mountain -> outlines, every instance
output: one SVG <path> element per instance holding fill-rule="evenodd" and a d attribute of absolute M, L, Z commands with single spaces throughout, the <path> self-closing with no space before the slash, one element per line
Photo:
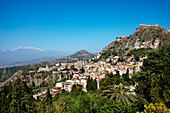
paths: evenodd
<path fill-rule="evenodd" d="M 48 61 L 64 57 L 67 55 L 65 53 L 61 52 L 46 50 L 45 50 L 38 48 L 28 46 L 26 47 L 21 47 L 17 48 L 4 51 L 0 51 L 0 67 L 14 66 L 17 65 L 24 65 L 29 64 L 42 62 L 44 61 Z"/>
<path fill-rule="evenodd" d="M 92 53 L 90 53 L 86 50 L 81 50 L 79 51 L 78 51 L 66 57 L 59 59 L 55 60 L 55 62 L 75 62 L 79 60 L 84 60 L 92 58 L 96 55 Z"/>
<path fill-rule="evenodd" d="M 102 56 L 103 58 L 107 58 L 109 56 L 115 55 L 119 55 L 121 56 L 125 54 L 126 55 L 131 51 L 135 51 L 140 49 L 148 51 L 149 50 L 155 50 L 163 46 L 163 45 L 170 44 L 170 31 L 163 28 L 157 25 L 148 25 L 142 24 L 138 26 L 136 30 L 132 35 L 128 36 L 122 35 L 124 36 L 117 37 L 115 41 L 112 42 L 102 50 Z"/>
<path fill-rule="evenodd" d="M 55 66 L 56 63 L 65 62 L 76 62 L 78 60 L 88 59 L 92 58 L 95 54 L 89 53 L 89 52 L 85 50 L 81 50 L 77 52 L 66 57 L 62 58 L 49 61 L 47 61 L 39 63 L 26 65 L 18 66 L 8 67 L 0 68 L 0 82 L 2 82 L 4 84 L 3 82 L 6 80 L 8 80 L 4 83 L 7 83 L 7 81 L 11 81 L 13 78 L 13 80 L 17 78 L 17 77 L 15 76 L 20 75 L 21 79 L 23 77 L 22 72 L 19 70 L 24 70 L 28 71 L 29 70 L 33 70 L 33 69 L 35 70 L 40 67 L 45 67 L 46 65 L 51 66 Z M 31 77 L 28 77 L 27 76 L 27 81 L 28 79 L 31 84 L 30 80 L 31 81 L 32 81 Z M 47 56 L 46 60 L 49 60 L 50 60 Z M 37 62 L 39 59 L 34 60 Z M 40 76 L 40 73 L 39 75 L 37 74 L 36 76 Z M 29 73 L 27 74 L 30 76 Z M 37 83 L 37 81 L 34 82 Z M 22 63 L 24 63 L 23 61 Z M 47 77 L 49 77 L 48 75 Z"/>
<path fill-rule="evenodd" d="M 79 60 L 89 59 L 93 57 L 95 54 L 89 53 L 89 52 L 85 50 L 81 50 L 73 54 L 68 56 L 68 57 L 73 58 L 77 58 Z"/>

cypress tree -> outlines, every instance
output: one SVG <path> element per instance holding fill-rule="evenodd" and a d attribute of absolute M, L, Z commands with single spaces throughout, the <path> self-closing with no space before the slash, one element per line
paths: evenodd
<path fill-rule="evenodd" d="M 76 91 L 77 89 L 75 83 L 72 88 L 72 91 Z"/>
<path fill-rule="evenodd" d="M 124 79 L 124 80 L 128 82 L 129 80 L 129 69 L 127 69 L 126 74 L 125 73 L 123 77 Z"/>
<path fill-rule="evenodd" d="M 97 82 L 95 78 L 93 85 L 94 83 L 94 91 L 98 90 L 97 89 Z"/>
<path fill-rule="evenodd" d="M 109 63 L 112 63 L 112 61 L 110 57 Z"/>
<path fill-rule="evenodd" d="M 87 86 L 87 91 L 90 91 L 91 89 L 91 83 L 90 76 L 88 77 Z"/>
<path fill-rule="evenodd" d="M 32 87 L 35 87 L 35 84 L 33 80 L 32 83 Z"/>
<path fill-rule="evenodd" d="M 84 73 L 85 71 L 83 67 L 81 69 L 81 73 Z"/>
<path fill-rule="evenodd" d="M 50 92 L 48 87 L 46 95 L 46 99 L 47 103 L 52 101 L 52 94 L 51 96 Z"/>
<path fill-rule="evenodd" d="M 91 77 L 90 82 L 90 90 L 94 91 L 94 87 L 93 80 Z"/>

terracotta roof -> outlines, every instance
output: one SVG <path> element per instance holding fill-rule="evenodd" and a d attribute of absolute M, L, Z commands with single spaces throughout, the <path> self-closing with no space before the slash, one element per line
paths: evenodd
<path fill-rule="evenodd" d="M 39 97 L 43 98 L 46 98 L 46 94 L 42 95 Z"/>
<path fill-rule="evenodd" d="M 58 90 L 57 89 L 56 87 L 54 88 L 48 89 L 51 91 L 54 89 Z"/>
<path fill-rule="evenodd" d="M 128 57 L 127 62 L 130 62 L 131 60 L 131 58 L 129 58 Z"/>
<path fill-rule="evenodd" d="M 62 91 L 63 90 L 57 91 L 50 94 L 53 96 L 59 93 L 60 93 L 61 95 Z"/>

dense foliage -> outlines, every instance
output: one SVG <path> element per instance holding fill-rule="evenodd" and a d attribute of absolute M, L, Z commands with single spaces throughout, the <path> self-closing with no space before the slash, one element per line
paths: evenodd
<path fill-rule="evenodd" d="M 163 104 L 161 103 L 154 103 L 156 104 L 151 103 L 147 106 L 148 105 L 144 105 L 144 109 L 145 107 L 144 112 L 147 113 L 169 113 L 170 111 L 170 109 L 166 109 L 168 108 Z M 138 112 L 137 111 L 137 113 L 138 113 Z M 141 113 L 142 113 L 142 112 L 141 111 Z"/>
<path fill-rule="evenodd" d="M 93 79 L 89 77 L 87 83 L 87 91 L 96 91 L 97 89 L 97 82 L 95 78 L 93 81 Z"/>
<path fill-rule="evenodd" d="M 148 59 L 145 60 L 143 64 L 142 70 L 141 72 L 136 74 L 136 81 L 138 82 L 138 86 L 136 88 L 136 93 L 140 96 L 146 99 L 148 102 L 153 103 L 161 103 L 159 102 L 165 103 L 169 108 L 170 102 L 170 64 L 170 44 L 165 46 L 164 46 L 160 49 L 156 51 L 150 52 L 148 56 Z"/>
<path fill-rule="evenodd" d="M 26 83 L 26 82 L 20 80 L 22 79 L 17 79 L 17 81 L 13 84 L 10 82 L 8 86 L 4 86 L 2 90 L 0 92 L 0 110 L 2 113 L 11 112 L 19 112 L 17 113 L 23 112 L 27 112 L 32 111 L 32 112 L 34 111 L 33 106 L 34 108 L 34 101 L 33 96 L 32 89 L 27 86 Z"/>
<path fill-rule="evenodd" d="M 128 56 L 132 56 L 133 54 L 135 58 L 138 58 L 140 56 L 144 56 L 145 55 L 150 51 L 152 51 L 152 49 L 150 48 L 145 49 L 147 48 L 141 48 L 139 49 L 135 49 L 130 51 L 127 55 Z"/>

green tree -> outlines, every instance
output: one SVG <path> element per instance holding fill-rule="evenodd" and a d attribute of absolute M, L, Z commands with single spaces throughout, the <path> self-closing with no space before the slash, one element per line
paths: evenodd
<path fill-rule="evenodd" d="M 91 80 L 89 75 L 87 83 L 87 91 L 91 91 Z"/>
<path fill-rule="evenodd" d="M 97 82 L 95 78 L 93 81 L 93 79 L 89 77 L 87 83 L 87 91 L 96 91 L 97 89 Z"/>
<path fill-rule="evenodd" d="M 113 75 L 113 73 L 109 73 L 105 75 L 105 78 L 100 81 L 100 87 L 102 90 L 106 89 L 111 85 L 116 84 L 116 77 L 117 79 L 116 75 Z"/>
<path fill-rule="evenodd" d="M 136 113 L 134 112 L 138 109 L 137 108 L 129 105 L 130 104 L 124 103 L 126 104 L 116 102 L 113 100 L 108 100 L 103 104 L 105 105 L 100 106 L 99 109 L 100 113 Z"/>
<path fill-rule="evenodd" d="M 81 73 L 84 73 L 85 71 L 83 67 L 80 69 Z"/>
<path fill-rule="evenodd" d="M 128 86 L 133 83 L 132 82 L 132 81 L 129 77 L 129 69 L 127 69 L 126 74 L 122 74 L 123 80 L 123 84 L 127 86 Z"/>
<path fill-rule="evenodd" d="M 123 82 L 123 80 L 122 75 L 121 77 L 119 71 L 116 71 L 116 74 L 114 75 L 115 77 L 115 81 L 117 82 L 114 82 L 118 85 Z"/>
<path fill-rule="evenodd" d="M 166 109 L 168 108 L 162 103 L 154 103 L 156 104 L 151 103 L 147 106 L 148 105 L 144 105 L 145 109 L 144 110 L 145 113 L 169 113 L 170 111 L 170 109 Z M 140 112 L 136 112 L 139 113 L 140 113 Z M 141 112 L 141 113 L 142 113 L 143 112 Z"/>
<path fill-rule="evenodd" d="M 46 99 L 47 103 L 52 104 L 52 94 L 51 96 L 50 92 L 48 87 L 46 95 Z"/>
<path fill-rule="evenodd" d="M 72 88 L 72 91 L 77 91 L 76 84 L 74 84 Z"/>
<path fill-rule="evenodd" d="M 65 77 L 64 76 L 62 72 L 61 73 L 61 78 Z"/>
<path fill-rule="evenodd" d="M 109 89 L 103 90 L 102 91 L 101 95 L 106 98 L 109 98 L 111 100 L 115 100 L 117 102 L 128 103 L 129 105 L 132 104 L 132 103 L 137 101 L 137 99 L 135 95 L 134 94 L 130 94 L 130 90 L 124 87 L 122 83 L 118 84 L 120 85 L 113 85 L 108 88 Z"/>
<path fill-rule="evenodd" d="M 25 81 L 21 81 L 21 79 L 17 79 L 14 84 L 10 83 L 9 85 L 5 86 L 4 86 L 0 92 L 0 108 L 1 112 L 18 112 L 16 113 L 25 112 L 31 111 L 33 112 L 34 105 L 33 101 L 34 102 L 33 96 L 32 89 L 28 87 Z"/>
<path fill-rule="evenodd" d="M 34 81 L 32 81 L 32 82 L 32 86 L 34 89 L 35 85 Z"/>
<path fill-rule="evenodd" d="M 138 83 L 138 85 L 136 88 L 136 92 L 138 95 L 139 96 L 145 98 L 148 102 L 153 103 L 158 103 L 162 102 L 166 104 L 169 108 L 170 102 L 170 90 L 169 92 L 170 86 L 170 76 L 169 78 L 170 72 L 169 73 L 170 67 L 170 44 L 164 46 L 158 50 L 151 52 L 148 54 L 148 58 L 144 60 L 142 70 L 141 72 L 136 74 L 136 79 Z"/>
<path fill-rule="evenodd" d="M 72 79 L 74 74 L 72 74 L 74 73 L 70 74 L 70 79 Z"/>
<path fill-rule="evenodd" d="M 139 56 L 135 56 L 135 60 L 138 61 L 139 61 Z"/>
<path fill-rule="evenodd" d="M 95 78 L 93 82 L 93 88 L 95 92 L 97 89 L 97 82 Z"/>
<path fill-rule="evenodd" d="M 87 96 L 86 92 L 82 91 L 76 91 L 78 92 L 76 96 L 71 95 L 67 96 L 66 94 L 66 96 L 62 96 L 57 103 L 59 105 L 56 105 L 57 108 L 59 112 L 61 112 L 65 110 L 65 112 L 78 113 L 88 113 L 90 110 L 90 106 L 89 102 L 90 104 L 90 99 L 88 95 Z"/>
<path fill-rule="evenodd" d="M 93 78 L 90 79 L 90 85 L 91 83 L 90 87 L 91 91 L 94 91 L 94 87 Z"/>
<path fill-rule="evenodd" d="M 110 57 L 109 63 L 112 63 L 112 61 Z"/>

